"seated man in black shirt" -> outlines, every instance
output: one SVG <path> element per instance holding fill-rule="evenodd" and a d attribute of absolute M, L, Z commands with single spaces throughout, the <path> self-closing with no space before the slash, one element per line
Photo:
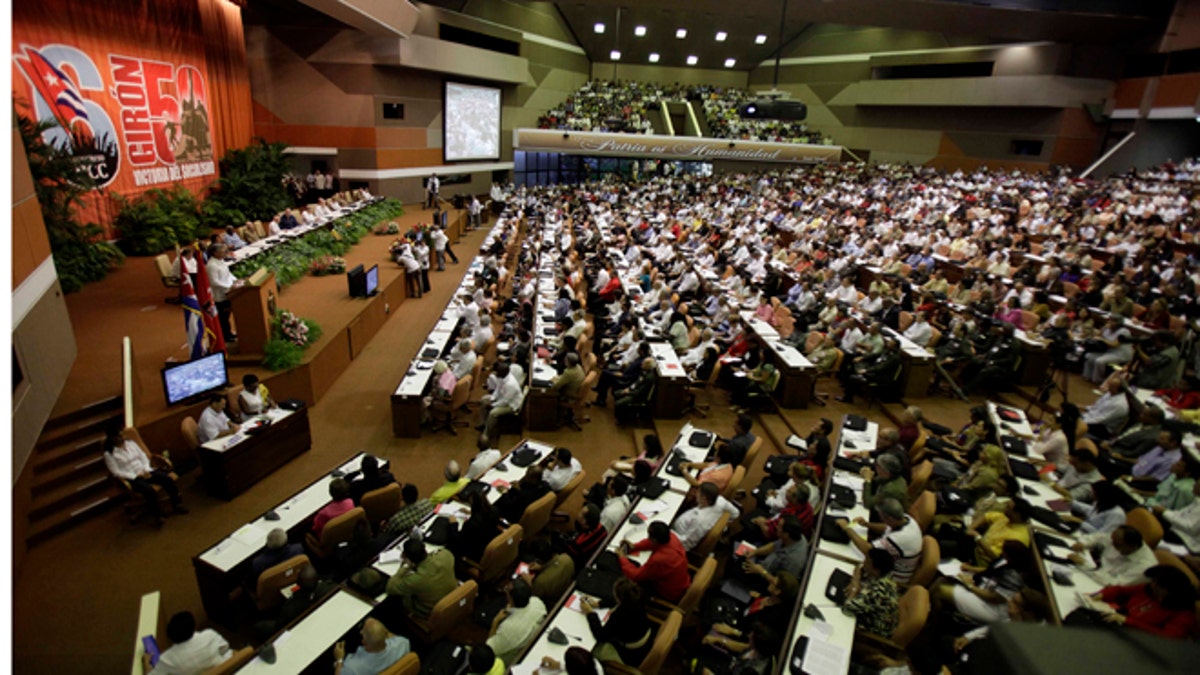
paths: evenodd
<path fill-rule="evenodd" d="M 607 537 L 608 533 L 603 526 L 600 519 L 600 511 L 593 503 L 585 503 L 575 523 L 575 530 L 568 533 L 558 533 L 558 537 L 554 543 L 556 552 L 562 552 L 568 554 L 572 559 L 577 569 L 582 569 Z"/>
<path fill-rule="evenodd" d="M 752 418 L 746 414 L 739 414 L 734 427 L 735 435 L 727 441 L 733 453 L 732 464 L 737 466 L 742 464 L 750 448 L 758 438 L 750 431 L 753 424 Z"/>
<path fill-rule="evenodd" d="M 871 387 L 883 387 L 895 381 L 898 370 L 901 366 L 901 359 L 898 342 L 893 338 L 885 338 L 884 349 L 878 355 L 866 358 L 861 362 L 853 366 L 852 370 L 841 379 L 845 395 L 837 400 L 846 403 L 852 403 L 853 397 L 856 393 L 861 395 Z"/>
<path fill-rule="evenodd" d="M 528 506 L 551 491 L 551 487 L 544 479 L 544 468 L 540 465 L 529 466 L 523 478 L 514 485 L 506 490 L 497 500 L 494 505 L 501 518 L 511 524 L 519 522 Z"/>
<path fill-rule="evenodd" d="M 259 577 L 264 571 L 272 567 L 304 553 L 303 545 L 299 543 L 288 544 L 288 535 L 282 528 L 275 528 L 268 533 L 265 549 L 251 560 L 252 578 L 248 580 L 252 587 L 256 585 Z"/>
<path fill-rule="evenodd" d="M 366 455 L 361 462 L 361 476 L 350 483 L 350 489 L 351 497 L 356 505 L 361 505 L 362 497 L 367 493 L 397 482 L 391 472 L 380 468 L 378 459 L 371 455 Z"/>

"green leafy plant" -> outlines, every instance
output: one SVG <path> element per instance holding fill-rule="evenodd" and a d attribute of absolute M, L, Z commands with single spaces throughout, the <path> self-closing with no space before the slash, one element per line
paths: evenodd
<path fill-rule="evenodd" d="M 269 143 L 258 137 L 256 142 L 244 148 L 227 151 L 220 163 L 220 177 L 207 201 L 215 201 L 224 211 L 236 211 L 244 217 L 235 221 L 224 220 L 214 225 L 240 224 L 246 220 L 270 220 L 275 214 L 295 205 L 283 181 L 289 170 L 289 161 L 285 152 L 287 145 L 283 143 Z"/>
<path fill-rule="evenodd" d="M 277 284 L 282 287 L 296 282 L 310 272 L 314 261 L 327 257 L 342 257 L 366 235 L 370 233 L 375 224 L 385 220 L 394 219 L 403 214 L 403 206 L 398 200 L 386 199 L 339 219 L 329 228 L 320 229 L 278 245 L 250 259 L 233 265 L 230 270 L 238 278 L 250 277 L 259 267 L 275 272 Z"/>
<path fill-rule="evenodd" d="M 122 234 L 122 244 L 129 253 L 136 255 L 155 255 L 176 245 L 190 243 L 208 232 L 209 228 L 202 225 L 200 215 L 201 210 L 194 195 L 180 184 L 170 189 L 149 189 L 134 200 L 117 195 L 120 210 L 114 222 Z"/>
<path fill-rule="evenodd" d="M 263 366 L 270 370 L 275 371 L 286 370 L 298 366 L 302 362 L 304 351 L 311 345 L 319 340 L 323 332 L 319 325 L 313 320 L 300 317 L 287 310 L 279 310 L 272 321 L 272 336 L 264 346 L 264 355 Z"/>
<path fill-rule="evenodd" d="M 113 245 L 103 240 L 103 230 L 95 223 L 79 223 L 77 211 L 84 197 L 95 188 L 95 184 L 86 171 L 81 171 L 70 149 L 52 145 L 45 142 L 41 134 L 58 124 L 44 121 L 36 122 L 22 115 L 16 114 L 17 124 L 33 180 L 61 286 L 68 293 L 77 291 L 87 283 L 103 279 L 112 268 L 124 261 L 124 255 Z"/>

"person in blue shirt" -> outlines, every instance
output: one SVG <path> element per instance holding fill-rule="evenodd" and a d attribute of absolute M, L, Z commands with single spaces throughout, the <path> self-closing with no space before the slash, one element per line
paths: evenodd
<path fill-rule="evenodd" d="M 236 250 L 245 246 L 246 246 L 246 242 L 237 234 L 235 228 L 231 225 L 225 227 L 224 242 L 231 250 Z"/>
<path fill-rule="evenodd" d="M 387 628 L 375 618 L 367 618 L 361 631 L 362 645 L 352 654 L 345 654 L 345 642 L 339 642 L 335 645 L 334 652 L 335 661 L 334 670 L 335 675 L 377 675 L 404 657 L 410 650 L 409 640 L 402 636 L 390 634 Z"/>

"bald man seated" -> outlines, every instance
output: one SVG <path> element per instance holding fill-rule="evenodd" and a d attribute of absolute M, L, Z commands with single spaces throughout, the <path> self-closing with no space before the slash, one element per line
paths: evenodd
<path fill-rule="evenodd" d="M 410 644 L 408 639 L 402 636 L 391 634 L 381 622 L 373 618 L 369 618 L 364 622 L 361 632 L 362 643 L 354 653 L 345 655 L 345 642 L 338 642 L 334 648 L 334 675 L 377 675 L 398 661 L 410 651 Z"/>
<path fill-rule="evenodd" d="M 450 500 L 456 495 L 465 487 L 469 480 L 463 476 L 461 468 L 458 462 L 454 460 L 450 460 L 444 469 L 444 475 L 445 483 L 434 491 L 429 498 L 430 502 L 437 504 Z"/>

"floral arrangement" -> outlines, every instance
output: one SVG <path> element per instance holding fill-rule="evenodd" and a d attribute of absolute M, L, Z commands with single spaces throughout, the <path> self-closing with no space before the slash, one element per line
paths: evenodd
<path fill-rule="evenodd" d="M 287 310 L 280 310 L 276 314 L 273 324 L 272 337 L 264 347 L 263 366 L 273 371 L 286 370 L 297 366 L 302 362 L 304 350 L 321 338 L 322 331 L 318 324 L 310 319 L 302 318 Z"/>
<path fill-rule="evenodd" d="M 310 266 L 310 272 L 315 276 L 336 275 L 345 273 L 346 269 L 346 262 L 344 258 L 330 255 L 326 255 L 313 261 Z"/>
<path fill-rule="evenodd" d="M 385 222 L 376 226 L 373 231 L 375 235 L 384 236 L 398 234 L 400 230 L 399 225 L 395 222 Z"/>

